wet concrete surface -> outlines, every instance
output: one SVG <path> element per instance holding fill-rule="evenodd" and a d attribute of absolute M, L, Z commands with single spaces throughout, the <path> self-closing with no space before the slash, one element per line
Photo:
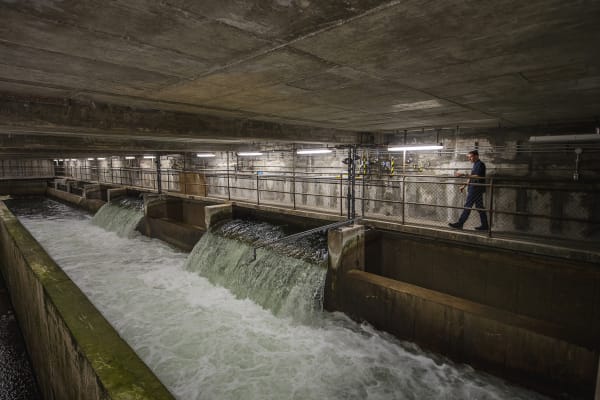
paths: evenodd
<path fill-rule="evenodd" d="M 18 325 L 4 281 L 0 274 L 0 400 L 34 400 L 41 399 L 30 363 Z"/>

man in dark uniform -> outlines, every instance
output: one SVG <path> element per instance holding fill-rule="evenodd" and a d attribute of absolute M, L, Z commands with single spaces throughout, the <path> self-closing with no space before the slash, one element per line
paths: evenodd
<path fill-rule="evenodd" d="M 457 173 L 456 176 L 468 177 L 468 182 L 460 187 L 460 191 L 463 192 L 465 187 L 468 187 L 467 192 L 467 198 L 464 207 L 465 207 L 458 221 L 454 223 L 448 223 L 451 228 L 461 229 L 469 216 L 473 205 L 477 208 L 480 216 L 481 224 L 480 226 L 475 228 L 476 230 L 485 231 L 489 230 L 489 227 L 486 213 L 484 210 L 483 195 L 485 191 L 485 186 L 486 166 L 479 158 L 478 150 L 473 150 L 468 153 L 468 158 L 473 164 L 472 170 L 470 174 L 463 174 Z"/>

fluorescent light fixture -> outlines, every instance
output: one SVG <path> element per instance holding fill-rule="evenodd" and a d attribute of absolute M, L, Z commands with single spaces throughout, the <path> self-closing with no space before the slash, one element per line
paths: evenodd
<path fill-rule="evenodd" d="M 93 158 L 87 158 L 88 161 L 92 161 L 95 159 Z"/>
<path fill-rule="evenodd" d="M 206 158 L 215 157 L 215 154 L 213 153 L 197 153 L 197 157 L 202 158 Z"/>
<path fill-rule="evenodd" d="M 238 152 L 237 155 L 240 156 L 260 156 L 264 154 L 260 152 L 259 152 Z"/>
<path fill-rule="evenodd" d="M 77 161 L 77 159 L 71 159 L 71 161 Z"/>
<path fill-rule="evenodd" d="M 600 141 L 600 134 L 575 134 L 571 135 L 558 135 L 536 136 L 532 136 L 529 138 L 529 142 L 536 143 L 558 143 L 581 142 L 587 142 Z"/>
<path fill-rule="evenodd" d="M 125 159 L 127 160 L 131 160 L 135 159 L 135 156 L 126 156 Z"/>
<path fill-rule="evenodd" d="M 104 157 L 99 157 L 95 159 L 101 161 L 104 160 L 106 159 Z"/>
<path fill-rule="evenodd" d="M 64 159 L 60 159 L 57 161 L 62 162 L 64 161 Z"/>
<path fill-rule="evenodd" d="M 399 151 L 417 151 L 438 150 L 443 149 L 443 145 L 416 145 L 412 146 L 400 146 L 388 147 L 388 151 L 392 152 Z"/>
<path fill-rule="evenodd" d="M 325 154 L 333 152 L 329 149 L 304 149 L 302 150 L 297 150 L 297 154 L 301 155 L 320 154 Z"/>
<path fill-rule="evenodd" d="M 155 156 L 151 155 L 146 155 L 142 157 L 145 159 L 152 159 L 156 158 Z"/>
<path fill-rule="evenodd" d="M 60 161 L 57 159 L 52 160 L 55 162 L 56 162 Z"/>

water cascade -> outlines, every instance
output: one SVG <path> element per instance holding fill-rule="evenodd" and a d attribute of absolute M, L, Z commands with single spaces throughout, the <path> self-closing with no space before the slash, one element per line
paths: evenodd
<path fill-rule="evenodd" d="M 308 303 L 314 303 L 318 296 L 311 293 L 323 277 L 312 270 L 320 268 L 318 263 L 296 264 L 284 256 L 275 256 L 273 251 L 259 251 L 257 262 L 245 262 L 250 246 L 215 233 L 205 236 L 189 257 L 156 240 L 139 235 L 120 237 L 91 223 L 90 218 L 77 216 L 67 206 L 53 204 L 44 219 L 13 208 L 21 221 L 178 399 L 361 399 L 541 399 L 541 395 L 512 386 L 501 380 L 423 351 L 413 344 L 402 342 L 365 324 L 357 324 L 339 313 L 315 312 L 308 323 L 280 315 L 289 315 L 287 308 L 295 307 L 295 290 L 308 292 Z M 270 268 L 266 283 L 258 283 L 262 268 Z M 296 271 L 287 276 L 276 271 L 282 265 Z M 274 257 L 273 266 L 264 267 L 268 257 Z M 120 219 L 115 226 L 122 226 L 121 216 L 115 212 L 113 218 Z M 290 286 L 298 289 L 282 289 L 291 279 Z M 249 271 L 236 271 L 242 266 Z M 305 274 L 309 283 L 302 283 Z"/>
<path fill-rule="evenodd" d="M 107 230 L 112 231 L 122 237 L 131 237 L 135 232 L 135 228 L 143 217 L 143 201 L 137 199 L 124 198 L 104 204 L 92 219 L 92 223 Z"/>

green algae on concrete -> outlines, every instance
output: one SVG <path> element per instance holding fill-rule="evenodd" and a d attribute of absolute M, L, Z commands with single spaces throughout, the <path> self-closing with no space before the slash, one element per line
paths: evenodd
<path fill-rule="evenodd" d="M 134 400 L 174 398 L 169 392 L 95 308 L 81 291 L 58 266 L 4 205 L 0 202 L 0 267 L 5 278 L 42 391 L 45 398 L 76 399 L 116 399 Z"/>

